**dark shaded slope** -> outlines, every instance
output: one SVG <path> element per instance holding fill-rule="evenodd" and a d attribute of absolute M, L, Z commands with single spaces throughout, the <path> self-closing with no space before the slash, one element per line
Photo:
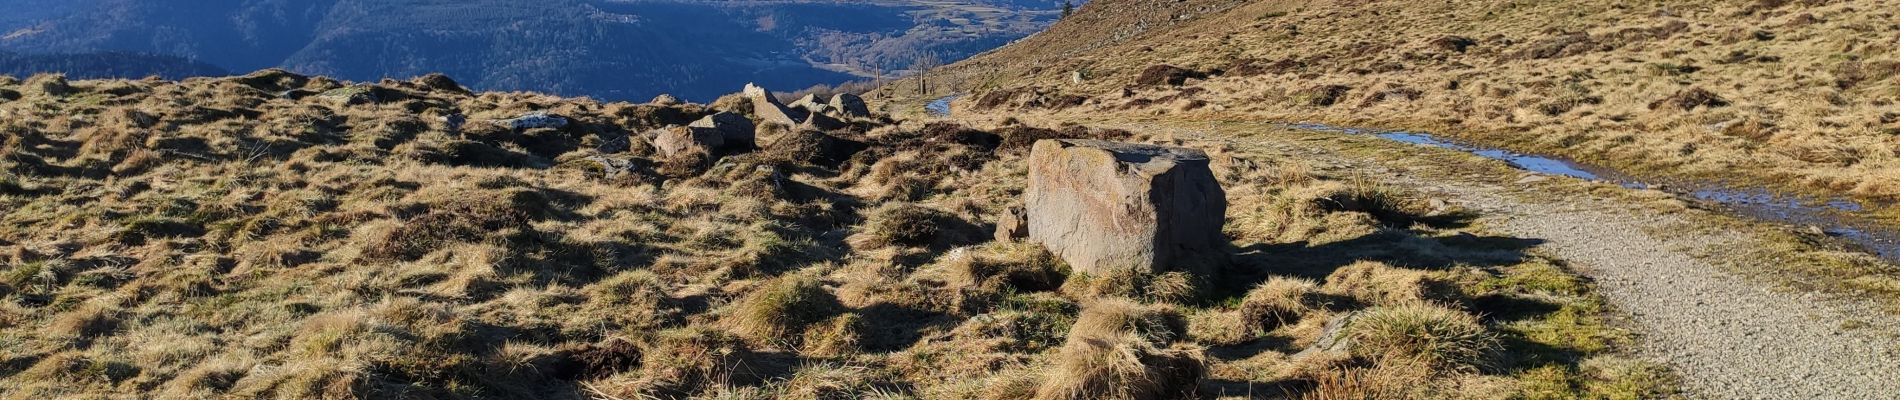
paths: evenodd
<path fill-rule="evenodd" d="M 155 76 L 171 79 L 181 79 L 185 77 L 229 75 L 226 71 L 213 65 L 170 56 L 116 52 L 76 54 L 37 54 L 29 55 L 0 52 L 0 75 L 10 75 L 22 78 L 44 72 L 66 72 L 69 78 L 76 79 L 125 78 L 139 78 Z"/>

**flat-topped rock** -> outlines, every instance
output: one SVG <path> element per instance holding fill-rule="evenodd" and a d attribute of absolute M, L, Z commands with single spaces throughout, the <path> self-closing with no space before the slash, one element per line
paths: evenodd
<path fill-rule="evenodd" d="M 753 147 L 756 143 L 756 125 L 750 119 L 738 114 L 726 112 L 719 112 L 700 119 L 688 125 L 689 128 L 704 129 L 715 131 L 721 135 L 726 146 Z"/>
<path fill-rule="evenodd" d="M 1052 139 L 1035 142 L 1029 160 L 1029 184 L 1024 196 L 1028 237 L 1064 259 L 1077 272 L 1097 274 L 1120 270 L 1150 273 L 1185 271 L 1205 276 L 1212 273 L 1225 256 L 1228 243 L 1221 232 L 1226 210 L 1225 195 L 1210 168 L 1208 156 L 1202 151 L 1186 148 L 1080 139 Z"/>

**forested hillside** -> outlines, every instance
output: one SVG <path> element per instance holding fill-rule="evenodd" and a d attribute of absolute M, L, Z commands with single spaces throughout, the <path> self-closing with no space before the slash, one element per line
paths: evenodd
<path fill-rule="evenodd" d="M 997 46 L 1040 29 L 1055 18 L 1060 2 L 979 0 L 937 3 L 897 1 L 819 3 L 739 1 L 501 0 L 448 1 L 428 0 L 226 0 L 183 2 L 144 0 L 84 0 L 47 4 L 36 0 L 0 4 L 0 50 L 29 54 L 120 52 L 164 55 L 200 61 L 234 72 L 274 67 L 357 80 L 409 77 L 443 71 L 479 89 L 543 91 L 556 94 L 644 100 L 662 92 L 703 101 L 749 81 L 790 89 L 898 74 L 922 59 L 952 60 Z M 60 70 L 80 76 L 99 75 L 87 70 Z"/>
<path fill-rule="evenodd" d="M 226 71 L 213 65 L 169 56 L 118 52 L 75 54 L 35 54 L 31 55 L 0 52 L 0 75 L 24 76 L 44 71 L 71 71 L 69 78 L 139 78 L 155 76 L 171 79 L 180 79 L 185 77 L 226 75 Z"/>

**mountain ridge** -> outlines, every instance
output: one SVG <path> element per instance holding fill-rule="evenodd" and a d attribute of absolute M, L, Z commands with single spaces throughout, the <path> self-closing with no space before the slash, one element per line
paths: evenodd
<path fill-rule="evenodd" d="M 562 0 L 398 1 L 331 0 L 315 1 L 249 0 L 179 3 L 144 0 L 90 0 L 0 21 L 0 49 L 26 54 L 105 52 L 130 52 L 166 55 L 209 63 L 234 72 L 277 67 L 304 73 L 364 81 L 446 72 L 481 90 L 540 90 L 559 95 L 586 95 L 615 100 L 643 100 L 664 93 L 707 102 L 731 88 L 753 80 L 789 90 L 866 78 L 839 71 L 896 75 L 922 57 L 958 58 L 1033 32 L 1054 17 L 1052 9 L 1035 9 L 1037 2 L 985 1 L 938 3 L 895 1 L 833 3 Z"/>

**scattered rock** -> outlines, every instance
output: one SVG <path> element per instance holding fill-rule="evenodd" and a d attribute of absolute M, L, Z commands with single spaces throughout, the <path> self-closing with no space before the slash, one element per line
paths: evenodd
<path fill-rule="evenodd" d="M 815 94 L 808 94 L 803 97 L 785 105 L 790 108 L 802 109 L 809 111 L 817 111 L 816 107 L 822 105 Z"/>
<path fill-rule="evenodd" d="M 823 131 L 827 131 L 839 129 L 849 126 L 849 124 L 843 121 L 825 114 L 815 112 L 808 115 L 803 123 L 799 124 L 798 126 L 805 129 L 814 129 Z"/>
<path fill-rule="evenodd" d="M 1543 175 L 1528 175 L 1516 181 L 1515 183 L 1520 184 L 1532 184 L 1547 181 L 1551 178 Z"/>
<path fill-rule="evenodd" d="M 645 164 L 641 158 L 618 158 L 599 155 L 588 156 L 588 160 L 595 162 L 600 166 L 604 177 L 610 179 L 615 179 L 632 176 L 644 176 L 650 174 L 650 166 Z"/>
<path fill-rule="evenodd" d="M 694 153 L 712 155 L 727 147 L 725 139 L 725 134 L 715 129 L 673 126 L 652 132 L 652 141 L 656 151 L 667 157 L 676 157 Z"/>
<path fill-rule="evenodd" d="M 454 113 L 439 117 L 439 121 L 443 123 L 446 131 L 452 133 L 459 132 L 463 126 L 465 126 L 468 119 L 465 115 L 458 113 Z"/>
<path fill-rule="evenodd" d="M 632 140 L 630 136 L 624 135 L 607 140 L 596 147 L 597 152 L 604 154 L 615 154 L 630 151 L 632 147 Z"/>
<path fill-rule="evenodd" d="M 1120 270 L 1154 273 L 1177 270 L 1206 274 L 1214 270 L 1217 255 L 1225 253 L 1226 240 L 1221 232 L 1226 210 L 1224 193 L 1212 172 L 1207 154 L 1193 149 L 1081 139 L 1037 141 L 1029 159 L 1029 183 L 1025 195 L 1029 238 L 1048 247 L 1078 272 L 1103 273 Z"/>
<path fill-rule="evenodd" d="M 670 106 L 682 104 L 683 102 L 675 96 L 668 94 L 660 94 L 648 102 L 650 104 L 666 106 Z"/>
<path fill-rule="evenodd" d="M 796 126 L 803 122 L 802 115 L 798 115 L 791 109 L 774 98 L 768 90 L 753 84 L 747 84 L 742 93 L 752 102 L 753 113 L 764 123 L 776 123 L 791 126 Z"/>
<path fill-rule="evenodd" d="M 724 141 L 728 146 L 751 147 L 756 146 L 756 126 L 750 119 L 737 114 L 726 112 L 721 112 L 707 116 L 688 125 L 689 128 L 711 130 L 719 133 Z"/>
<path fill-rule="evenodd" d="M 291 89 L 276 93 L 276 97 L 292 100 L 301 100 L 319 93 L 305 89 Z"/>
<path fill-rule="evenodd" d="M 833 109 L 829 105 L 821 103 L 813 103 L 803 109 L 810 115 L 826 115 L 828 116 L 836 114 L 837 110 Z"/>
<path fill-rule="evenodd" d="M 999 218 L 994 235 L 995 240 L 1001 242 L 1011 242 L 1020 240 L 1028 237 L 1026 211 L 1021 207 L 1010 207 Z"/>
<path fill-rule="evenodd" d="M 545 111 L 535 111 L 513 119 L 497 121 L 497 124 L 517 130 L 522 130 L 544 128 L 560 129 L 565 127 L 569 124 L 569 120 L 564 117 L 551 114 Z"/>
<path fill-rule="evenodd" d="M 1310 346 L 1295 354 L 1291 358 L 1300 359 L 1324 353 L 1342 353 L 1349 352 L 1351 347 L 1351 340 L 1344 334 L 1345 330 L 1359 315 L 1360 311 L 1350 311 L 1331 318 L 1324 326 L 1321 335 Z"/>
<path fill-rule="evenodd" d="M 840 113 L 844 116 L 849 117 L 861 118 L 870 117 L 871 113 L 866 102 L 861 97 L 854 94 L 846 93 L 841 93 L 832 97 L 829 103 L 830 107 Z"/>

